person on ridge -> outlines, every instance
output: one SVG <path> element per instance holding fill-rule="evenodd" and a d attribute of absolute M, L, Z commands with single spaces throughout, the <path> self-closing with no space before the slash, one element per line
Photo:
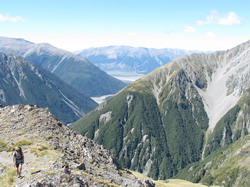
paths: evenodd
<path fill-rule="evenodd" d="M 17 174 L 18 178 L 22 178 L 21 174 L 22 170 L 22 166 L 24 163 L 24 155 L 21 147 L 20 146 L 16 148 L 14 153 L 13 155 L 13 159 L 14 165 L 17 169 Z"/>

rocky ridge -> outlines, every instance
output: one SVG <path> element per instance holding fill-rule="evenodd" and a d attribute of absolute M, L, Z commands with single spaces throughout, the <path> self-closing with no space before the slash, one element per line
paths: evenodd
<path fill-rule="evenodd" d="M 48 186 L 52 187 L 65 186 L 135 186 L 154 186 L 153 182 L 149 180 L 138 180 L 130 171 L 121 169 L 118 163 L 111 153 L 101 146 L 96 144 L 91 140 L 78 134 L 64 125 L 53 117 L 47 109 L 37 108 L 36 106 L 24 105 L 15 105 L 0 108 L 0 157 L 1 161 L 0 166 L 0 180 L 3 185 L 10 186 L 26 187 L 35 186 Z M 15 176 L 15 171 L 11 163 L 12 155 L 11 150 L 16 146 L 22 146 L 25 157 L 25 163 L 23 167 L 23 178 L 18 180 Z M 63 173 L 63 166 L 65 163 L 69 164 L 72 172 L 70 176 Z"/>

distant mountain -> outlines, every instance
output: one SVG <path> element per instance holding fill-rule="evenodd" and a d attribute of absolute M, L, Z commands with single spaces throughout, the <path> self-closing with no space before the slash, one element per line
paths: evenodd
<path fill-rule="evenodd" d="M 77 91 L 60 80 L 59 78 L 43 69 L 36 66 L 22 57 L 18 55 L 7 55 L 0 52 L 0 104 L 4 105 L 23 104 L 30 104 L 37 105 L 41 107 L 48 107 L 52 113 L 54 115 L 60 120 L 66 124 L 74 121 L 78 119 L 97 106 L 97 103 L 82 94 L 78 93 Z"/>
<path fill-rule="evenodd" d="M 123 166 L 136 170 L 154 178 L 158 178 L 162 179 L 171 177 L 190 164 L 204 159 L 217 150 L 233 143 L 250 132 L 250 46 L 250 41 L 249 41 L 229 50 L 207 54 L 194 54 L 177 59 L 170 63 L 159 68 L 130 85 L 118 94 L 78 121 L 71 126 L 73 129 L 103 145 L 114 153 L 119 159 Z"/>
<path fill-rule="evenodd" d="M 107 47 L 91 48 L 76 52 L 78 55 L 88 59 L 89 60 L 104 71 L 123 71 L 136 72 L 142 74 L 146 74 L 163 65 L 166 64 L 176 58 L 184 56 L 198 51 L 191 51 L 179 49 L 169 49 L 171 48 L 159 49 L 150 48 L 123 46 L 109 46 Z"/>
<path fill-rule="evenodd" d="M 53 47 L 52 45 L 44 43 L 40 44 L 36 44 L 22 39 L 8 38 L 4 37 L 0 37 L 0 51 L 9 54 L 17 54 L 22 56 L 29 60 L 35 64 L 52 73 L 58 76 L 60 79 L 69 84 L 77 90 L 87 96 L 98 96 L 111 94 L 115 93 L 127 85 L 119 80 L 112 77 L 89 62 L 85 59 L 67 51 Z"/>

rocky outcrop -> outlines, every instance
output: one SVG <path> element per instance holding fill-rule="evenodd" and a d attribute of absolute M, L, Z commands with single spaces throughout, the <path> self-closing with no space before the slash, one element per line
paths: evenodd
<path fill-rule="evenodd" d="M 20 187 L 33 186 L 39 187 L 48 186 L 54 187 L 63 186 L 139 186 L 154 186 L 153 181 L 145 181 L 137 179 L 130 171 L 122 169 L 117 161 L 112 154 L 101 146 L 96 144 L 91 140 L 78 134 L 64 125 L 53 117 L 47 109 L 42 109 L 35 106 L 25 105 L 13 105 L 15 106 L 0 107 L 0 160 L 4 159 L 0 166 L 0 180 L 3 184 L 12 185 Z M 11 150 L 16 146 L 22 146 L 25 157 L 25 163 L 23 167 L 23 179 L 16 178 L 11 165 Z M 70 166 L 71 174 L 65 174 L 63 166 L 67 163 Z M 8 181 L 4 181 L 6 176 L 13 177 Z"/>

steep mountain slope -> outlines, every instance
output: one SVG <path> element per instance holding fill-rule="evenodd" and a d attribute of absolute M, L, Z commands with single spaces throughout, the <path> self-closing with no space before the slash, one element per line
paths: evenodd
<path fill-rule="evenodd" d="M 22 57 L 17 55 L 6 55 L 0 52 L 0 104 L 4 105 L 23 104 L 30 104 L 37 105 L 41 107 L 48 107 L 55 116 L 66 124 L 74 121 L 82 117 L 88 112 L 97 106 L 97 103 L 82 94 L 79 93 L 71 87 L 69 86 L 54 75 L 36 66 Z"/>
<path fill-rule="evenodd" d="M 178 49 L 157 49 L 149 48 L 122 46 L 109 46 L 107 47 L 91 48 L 76 52 L 77 54 L 89 60 L 104 71 L 125 71 L 141 73 L 146 74 L 163 65 L 171 61 L 175 58 L 187 55 L 192 53 L 195 51 L 190 51 Z"/>
<path fill-rule="evenodd" d="M 126 84 L 110 76 L 89 62 L 85 59 L 67 51 L 56 48 L 49 44 L 44 43 L 42 44 L 37 44 L 21 39 L 10 38 L 0 37 L 0 51 L 10 54 L 17 54 L 21 55 L 35 64 L 52 73 L 58 76 L 60 79 L 69 84 L 77 90 L 87 96 L 97 96 L 110 94 L 115 93 L 124 87 Z"/>
<path fill-rule="evenodd" d="M 249 155 L 250 149 L 250 136 L 248 135 L 243 138 L 232 144 L 216 151 L 205 159 L 190 165 L 186 168 L 181 171 L 176 177 L 181 178 L 195 182 L 201 182 L 204 184 L 211 185 L 234 186 L 238 187 L 246 186 L 250 186 L 250 153 Z"/>
<path fill-rule="evenodd" d="M 120 93 L 72 125 L 73 129 L 89 137 L 110 150 L 118 157 L 123 166 L 139 171 L 154 178 L 167 178 L 175 175 L 179 171 L 189 164 L 200 160 L 218 149 L 234 142 L 241 137 L 249 133 L 250 129 L 250 98 L 249 94 L 250 86 L 250 41 L 227 51 L 218 52 L 210 54 L 195 54 L 174 60 L 174 61 L 158 69 L 129 86 Z"/>
<path fill-rule="evenodd" d="M 140 180 L 133 175 L 129 171 L 121 169 L 119 165 L 110 152 L 106 150 L 101 146 L 97 145 L 92 141 L 80 135 L 63 125 L 52 116 L 48 110 L 30 106 L 14 105 L 16 106 L 9 106 L 4 108 L 0 108 L 0 170 L 0 182 L 1 186 L 15 186 L 19 187 L 32 186 L 44 186 L 57 187 L 62 186 L 66 187 L 79 186 L 111 186 L 115 187 L 122 186 L 131 186 L 138 187 L 142 186 L 149 187 L 153 187 L 154 183 L 149 180 Z M 16 146 L 22 146 L 24 154 L 25 160 L 22 173 L 23 177 L 22 180 L 16 177 L 12 162 L 12 149 Z M 63 166 L 67 162 L 72 170 L 70 175 L 64 174 L 64 170 Z"/>

